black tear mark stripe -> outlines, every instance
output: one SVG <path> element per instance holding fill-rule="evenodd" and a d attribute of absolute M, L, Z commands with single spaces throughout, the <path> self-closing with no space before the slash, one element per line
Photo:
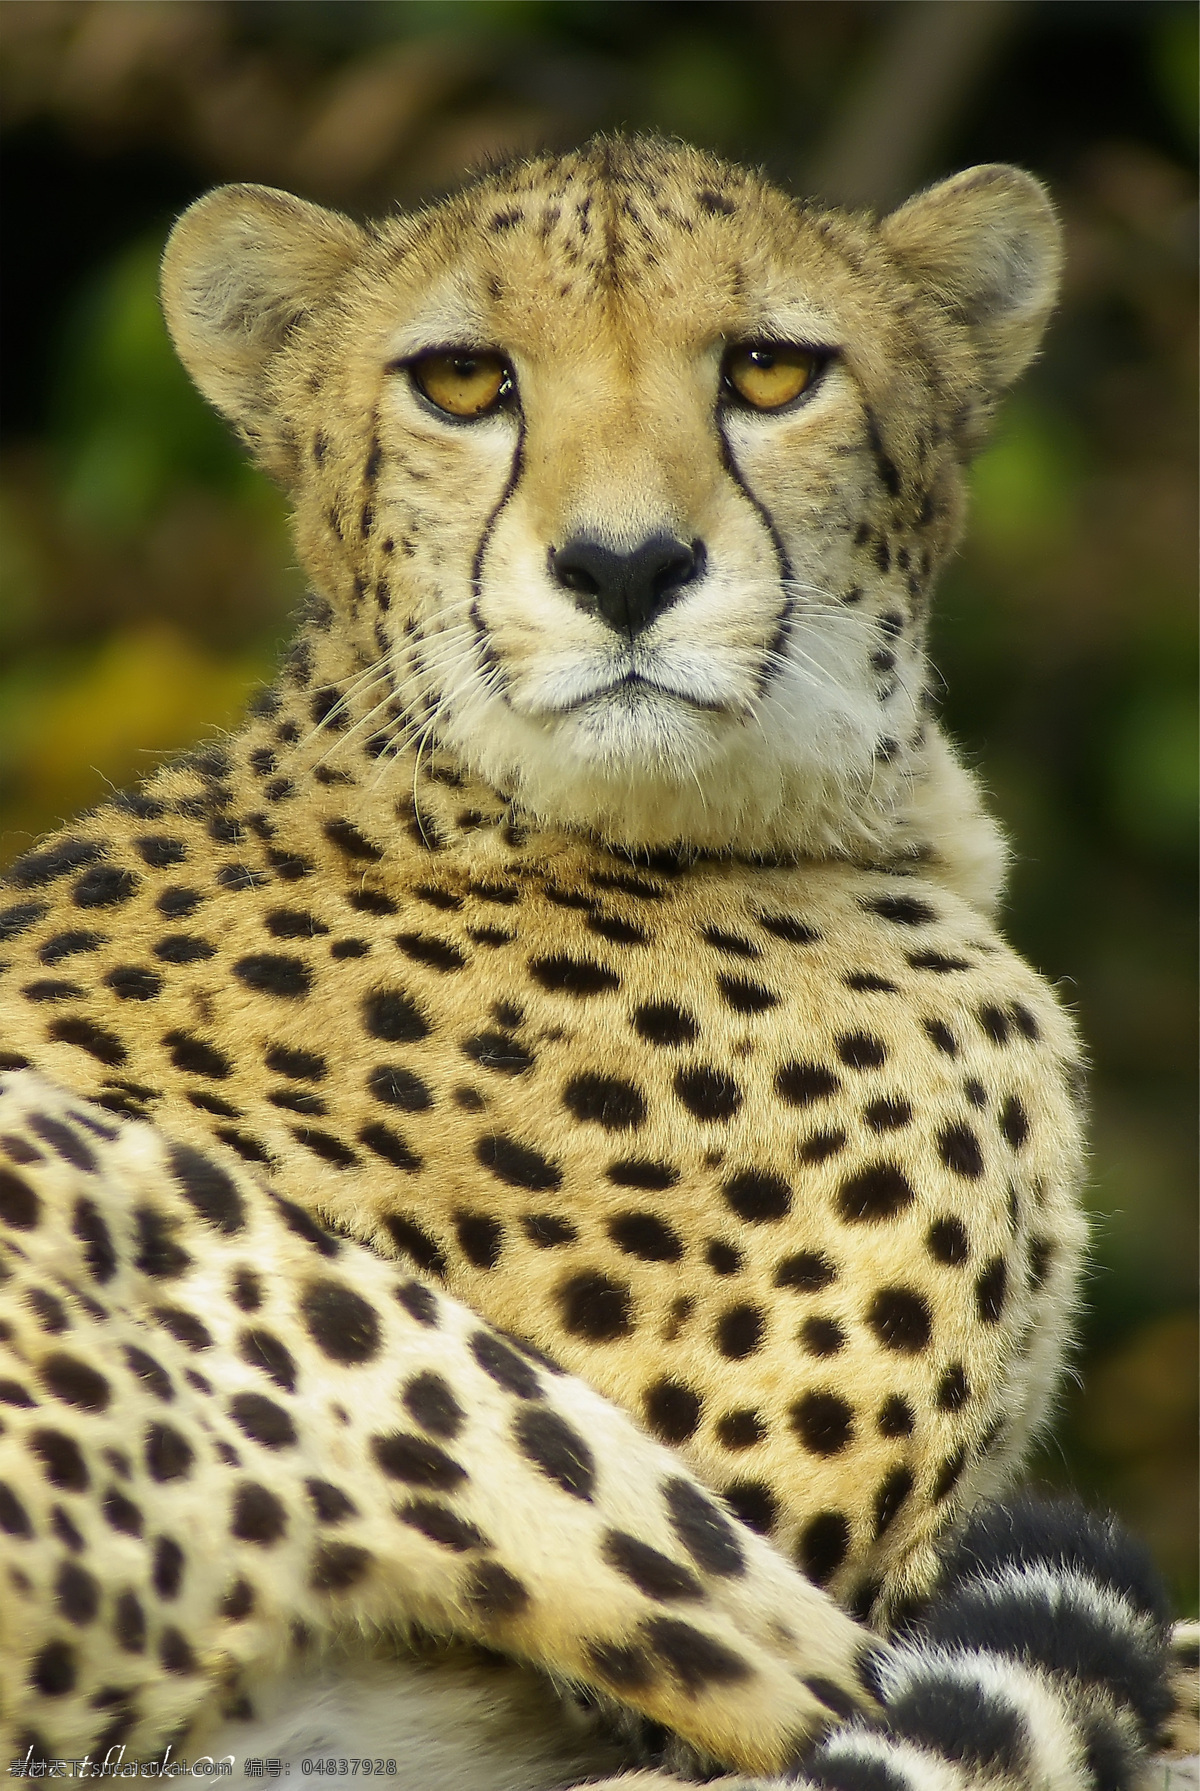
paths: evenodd
<path fill-rule="evenodd" d="M 757 514 L 767 532 L 776 556 L 783 599 L 775 632 L 764 653 L 762 670 L 756 682 L 758 694 L 763 694 L 778 675 L 776 668 L 781 659 L 794 614 L 794 602 L 789 588 L 795 576 L 790 556 L 768 508 L 756 495 L 737 463 L 725 432 L 718 419 L 716 426 L 718 450 L 722 466 Z"/>
<path fill-rule="evenodd" d="M 479 611 L 483 566 L 490 543 L 502 514 L 516 490 L 524 470 L 524 452 L 525 430 L 523 418 L 519 417 L 517 441 L 510 470 L 501 493 L 481 532 L 471 567 L 471 599 L 469 615 L 477 646 L 485 667 L 495 667 L 499 674 L 498 689 L 501 699 L 507 702 L 507 681 L 502 664 L 496 657 Z"/>

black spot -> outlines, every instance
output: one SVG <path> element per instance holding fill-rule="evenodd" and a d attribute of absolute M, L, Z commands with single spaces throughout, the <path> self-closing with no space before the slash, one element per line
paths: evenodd
<path fill-rule="evenodd" d="M 663 1191 L 676 1185 L 679 1179 L 679 1172 L 667 1164 L 641 1159 L 624 1159 L 611 1162 L 605 1172 L 607 1179 L 618 1186 L 653 1191 Z"/>
<path fill-rule="evenodd" d="M 628 1334 L 632 1330 L 630 1289 L 627 1284 L 615 1281 L 599 1271 L 589 1270 L 571 1277 L 556 1291 L 563 1328 L 569 1333 L 591 1342 L 607 1342 Z"/>
<path fill-rule="evenodd" d="M 325 837 L 350 859 L 361 862 L 379 862 L 384 855 L 381 849 L 363 836 L 360 831 L 346 819 L 335 819 L 324 823 L 323 830 Z"/>
<path fill-rule="evenodd" d="M 59 1611 L 66 1620 L 83 1627 L 93 1621 L 98 1611 L 100 1599 L 100 1586 L 95 1577 L 75 1561 L 63 1561 L 55 1578 L 55 1597 Z"/>
<path fill-rule="evenodd" d="M 269 953 L 249 954 L 232 964 L 233 973 L 250 989 L 278 997 L 292 998 L 306 995 L 312 987 L 312 973 L 302 959 L 289 955 Z"/>
<path fill-rule="evenodd" d="M 371 1552 L 358 1545 L 339 1542 L 321 1542 L 315 1548 L 309 1581 L 312 1590 L 330 1592 L 343 1591 L 360 1580 L 368 1569 L 372 1560 Z"/>
<path fill-rule="evenodd" d="M 796 1562 L 808 1578 L 819 1586 L 825 1586 L 843 1563 L 849 1550 L 851 1535 L 849 1521 L 840 1511 L 827 1510 L 810 1519 L 801 1532 L 796 1547 Z"/>
<path fill-rule="evenodd" d="M 902 1128 L 910 1123 L 912 1118 L 912 1108 L 908 1101 L 900 1098 L 882 1098 L 868 1104 L 864 1109 L 864 1121 L 871 1130 L 878 1133 Z"/>
<path fill-rule="evenodd" d="M 80 930 L 69 930 L 54 935 L 42 943 L 38 951 L 39 960 L 49 968 L 69 956 L 93 951 L 107 942 L 107 936 L 94 931 Z M 35 904 L 28 904 L 22 912 L 28 912 L 30 917 L 25 924 L 31 924 L 46 912 L 45 908 Z M 4 916 L 0 914 L 0 941 L 6 936 L 4 930 Z M 19 910 L 9 909 L 4 912 L 11 916 Z M 13 933 L 24 929 L 14 927 Z"/>
<path fill-rule="evenodd" d="M 525 1214 L 520 1222 L 529 1242 L 540 1248 L 556 1247 L 574 1242 L 578 1236 L 577 1229 L 570 1221 L 550 1213 Z"/>
<path fill-rule="evenodd" d="M 25 1387 L 15 1380 L 7 1378 L 0 1378 L 0 1403 L 19 1408 L 32 1408 L 38 1404 Z"/>
<path fill-rule="evenodd" d="M 286 1347 L 274 1334 L 259 1327 L 243 1329 L 238 1338 L 239 1353 L 244 1361 L 265 1373 L 278 1385 L 291 1394 L 296 1388 L 296 1370 L 294 1362 Z"/>
<path fill-rule="evenodd" d="M 245 1579 L 238 1579 L 222 1598 L 219 1608 L 220 1615 L 230 1621 L 239 1621 L 251 1614 L 255 1605 L 255 1591 Z"/>
<path fill-rule="evenodd" d="M 925 1031 L 931 1042 L 938 1050 L 951 1057 L 956 1057 L 958 1053 L 958 1045 L 954 1035 L 948 1026 L 940 1019 L 925 1019 L 922 1023 Z"/>
<path fill-rule="evenodd" d="M 132 872 L 111 864 L 96 864 L 79 878 L 73 888 L 73 902 L 83 908 L 112 907 L 121 905 L 131 899 L 138 886 L 139 880 Z"/>
<path fill-rule="evenodd" d="M 336 1524 L 357 1515 L 357 1509 L 350 1498 L 341 1489 L 327 1481 L 317 1478 L 308 1478 L 304 1483 L 315 1515 L 323 1523 Z"/>
<path fill-rule="evenodd" d="M 159 912 L 167 919 L 180 919 L 191 915 L 205 898 L 201 893 L 193 889 L 175 886 L 164 890 L 157 899 L 156 906 Z"/>
<path fill-rule="evenodd" d="M 26 1180 L 14 1171 L 0 1165 L 0 1220 L 15 1229 L 28 1230 L 37 1226 L 41 1209 L 40 1199 Z"/>
<path fill-rule="evenodd" d="M 6 1483 L 0 1481 L 0 1530 L 17 1537 L 26 1538 L 33 1536 L 33 1528 L 25 1508 L 17 1496 Z"/>
<path fill-rule="evenodd" d="M 48 1290 L 40 1287 L 30 1287 L 24 1297 L 44 1330 L 49 1333 L 59 1333 L 71 1327 L 63 1302 Z"/>
<path fill-rule="evenodd" d="M 846 1341 L 844 1328 L 838 1321 L 830 1317 L 817 1315 L 805 1320 L 799 1332 L 799 1340 L 806 1351 L 819 1358 L 829 1357 L 840 1352 Z"/>
<path fill-rule="evenodd" d="M 235 1183 L 227 1171 L 196 1148 L 183 1143 L 172 1143 L 168 1149 L 172 1174 L 192 1206 L 202 1219 L 225 1235 L 236 1235 L 245 1225 L 244 1203 Z"/>
<path fill-rule="evenodd" d="M 294 1137 L 315 1155 L 339 1168 L 348 1168 L 358 1163 L 357 1154 L 341 1140 L 329 1133 L 317 1128 L 295 1126 L 290 1129 Z"/>
<path fill-rule="evenodd" d="M 531 960 L 529 968 L 534 980 L 547 990 L 564 993 L 581 998 L 617 989 L 621 980 L 616 973 L 591 960 L 574 958 L 565 954 L 556 954 Z"/>
<path fill-rule="evenodd" d="M 725 1072 L 712 1066 L 699 1066 L 694 1068 L 678 1070 L 674 1082 L 675 1091 L 682 1104 L 700 1121 L 725 1122 L 736 1113 L 742 1104 L 742 1093 L 734 1079 Z"/>
<path fill-rule="evenodd" d="M 930 1226 L 926 1239 L 928 1249 L 935 1259 L 949 1266 L 960 1266 L 968 1259 L 970 1252 L 969 1238 L 964 1224 L 958 1217 L 951 1215 L 935 1221 Z"/>
<path fill-rule="evenodd" d="M 957 1412 L 970 1400 L 971 1390 L 965 1370 L 961 1363 L 953 1363 L 945 1370 L 939 1383 L 936 1394 L 936 1403 L 939 1409 L 946 1411 Z"/>
<path fill-rule="evenodd" d="M 195 1659 L 190 1645 L 180 1631 L 173 1626 L 167 1626 L 162 1630 L 159 1640 L 159 1658 L 164 1670 L 178 1674 L 190 1674 L 197 1670 Z"/>
<path fill-rule="evenodd" d="M 359 1128 L 358 1139 L 383 1160 L 404 1171 L 411 1173 L 421 1168 L 422 1159 L 412 1150 L 401 1136 L 390 1128 L 380 1123 L 374 1123 Z"/>
<path fill-rule="evenodd" d="M 172 1426 L 161 1422 L 153 1422 L 147 1428 L 145 1440 L 145 1458 L 147 1470 L 155 1481 L 162 1483 L 189 1477 L 194 1459 L 194 1450 L 186 1437 Z"/>
<path fill-rule="evenodd" d="M 420 933 L 403 933 L 395 936 L 395 943 L 410 958 L 444 973 L 461 968 L 467 961 L 465 954 L 454 944 L 431 935 Z"/>
<path fill-rule="evenodd" d="M 617 917 L 591 914 L 586 923 L 589 931 L 617 945 L 639 945 L 645 943 L 648 936 L 645 929 L 635 924 Z"/>
<path fill-rule="evenodd" d="M 840 1129 L 813 1133 L 800 1144 L 798 1153 L 801 1161 L 807 1164 L 819 1164 L 842 1150 L 847 1142 L 846 1133 Z"/>
<path fill-rule="evenodd" d="M 107 1409 L 111 1398 L 110 1386 L 105 1376 L 88 1364 L 64 1352 L 54 1351 L 44 1359 L 39 1370 L 39 1376 L 49 1391 L 62 1401 L 82 1410 L 99 1411 Z"/>
<path fill-rule="evenodd" d="M 715 1432 L 718 1442 L 724 1447 L 731 1450 L 741 1450 L 757 1445 L 767 1433 L 767 1427 L 759 1413 L 752 1409 L 741 1409 L 726 1413 L 719 1418 L 715 1426 Z"/>
<path fill-rule="evenodd" d="M 586 1501 L 591 1499 L 595 1478 L 594 1460 L 586 1442 L 559 1414 L 542 1406 L 527 1405 L 518 1409 L 513 1424 L 514 1435 L 521 1452 L 550 1479 L 571 1495 Z"/>
<path fill-rule="evenodd" d="M 724 954 L 747 959 L 756 959 L 762 956 L 760 947 L 748 939 L 713 926 L 702 928 L 702 936 L 709 945 Z"/>
<path fill-rule="evenodd" d="M 651 1430 L 663 1440 L 673 1444 L 681 1443 L 693 1435 L 699 1424 L 702 1408 L 702 1400 L 692 1389 L 673 1379 L 666 1378 L 647 1386 L 643 1393 L 643 1407 L 647 1423 Z"/>
<path fill-rule="evenodd" d="M 838 1395 L 827 1391 L 810 1391 L 789 1408 L 790 1423 L 806 1447 L 816 1454 L 827 1457 L 837 1454 L 849 1444 L 854 1434 L 854 1416 L 852 1407 Z"/>
<path fill-rule="evenodd" d="M 745 1566 L 742 1548 L 732 1524 L 722 1511 L 690 1481 L 676 1476 L 663 1484 L 663 1494 L 672 1526 L 677 1537 L 701 1569 L 715 1576 L 731 1577 L 743 1574 Z"/>
<path fill-rule="evenodd" d="M 912 1435 L 915 1425 L 915 1418 L 911 1405 L 903 1396 L 896 1394 L 888 1397 L 879 1410 L 876 1422 L 879 1433 L 889 1439 Z"/>
<path fill-rule="evenodd" d="M 42 978 L 22 985 L 20 992 L 25 999 L 32 1003 L 43 1003 L 82 999 L 87 993 L 83 986 L 70 980 L 54 978 Z"/>
<path fill-rule="evenodd" d="M 721 973 L 717 980 L 722 998 L 733 1011 L 743 1014 L 757 1014 L 768 1010 L 779 1004 L 780 996 L 749 979 Z"/>
<path fill-rule="evenodd" d="M 380 1327 L 378 1315 L 363 1297 L 341 1282 L 326 1279 L 311 1282 L 300 1299 L 301 1310 L 310 1336 L 327 1357 L 343 1364 L 359 1364 L 375 1358 L 380 1346 Z"/>
<path fill-rule="evenodd" d="M 499 1260 L 503 1245 L 504 1231 L 502 1224 L 491 1215 L 460 1210 L 455 1216 L 455 1229 L 459 1244 L 465 1256 L 474 1266 L 487 1270 L 494 1268 Z"/>
<path fill-rule="evenodd" d="M 215 947 L 207 940 L 200 937 L 184 934 L 175 934 L 162 937 L 154 947 L 154 955 L 165 963 L 184 964 L 211 959 L 215 954 Z"/>
<path fill-rule="evenodd" d="M 705 1252 L 705 1261 L 715 1274 L 726 1276 L 737 1273 L 743 1268 L 744 1261 L 741 1251 L 734 1246 L 722 1240 L 714 1239 L 708 1242 Z"/>
<path fill-rule="evenodd" d="M 623 1252 L 647 1261 L 677 1261 L 683 1256 L 683 1244 L 675 1230 L 663 1220 L 650 1213 L 640 1212 L 628 1212 L 611 1217 L 607 1224 L 608 1233 Z"/>
<path fill-rule="evenodd" d="M 338 1238 L 316 1223 L 304 1208 L 273 1193 L 271 1197 L 278 1216 L 290 1231 L 315 1249 L 317 1253 L 326 1258 L 337 1258 L 342 1247 Z"/>
<path fill-rule="evenodd" d="M 0 943 L 6 943 L 22 934 L 47 914 L 48 905 L 38 902 L 16 903 L 0 910 Z M 44 943 L 39 954 L 44 963 L 55 963 L 57 959 L 44 955 L 55 948 L 57 941 L 51 940 Z M 80 933 L 74 936 L 80 938 L 93 937 L 100 943 L 100 936 Z M 65 934 L 59 936 L 60 941 L 72 936 Z M 88 945 L 70 949 L 91 949 Z"/>
<path fill-rule="evenodd" d="M 1003 1257 L 996 1255 L 989 1260 L 977 1278 L 975 1285 L 975 1297 L 978 1314 L 981 1321 L 989 1326 L 998 1323 L 1003 1313 L 1007 1289 L 1007 1267 Z"/>
<path fill-rule="evenodd" d="M 915 1483 L 912 1472 L 905 1466 L 899 1466 L 891 1471 L 878 1486 L 874 1499 L 873 1514 L 873 1535 L 875 1540 L 880 1539 L 894 1520 L 911 1492 Z"/>
<path fill-rule="evenodd" d="M 704 1587 L 691 1571 L 635 1537 L 618 1529 L 605 1532 L 601 1545 L 601 1554 L 606 1563 L 637 1587 L 647 1597 L 661 1602 L 698 1600 L 705 1597 Z"/>
<path fill-rule="evenodd" d="M 847 1067 L 861 1071 L 880 1067 L 887 1059 L 887 1049 L 883 1042 L 871 1035 L 860 1032 L 851 1032 L 840 1036 L 836 1041 L 836 1048 L 840 1059 Z"/>
<path fill-rule="evenodd" d="M 429 1024 L 412 998 L 401 990 L 380 988 L 373 991 L 364 998 L 362 1005 L 363 1023 L 366 1030 L 371 1036 L 390 1042 L 413 1043 L 423 1040 L 430 1032 Z"/>
<path fill-rule="evenodd" d="M 774 1494 L 764 1482 L 750 1479 L 740 1479 L 725 1486 L 722 1490 L 724 1501 L 739 1520 L 760 1534 L 769 1534 L 776 1521 L 777 1503 Z"/>
<path fill-rule="evenodd" d="M 799 1061 L 791 1061 L 781 1066 L 776 1075 L 775 1088 L 779 1097 L 789 1105 L 803 1107 L 810 1105 L 813 1101 L 831 1096 L 837 1092 L 841 1085 L 839 1076 L 823 1066 Z"/>
<path fill-rule="evenodd" d="M 938 1149 L 942 1162 L 949 1168 L 966 1179 L 978 1180 L 984 1172 L 984 1162 L 978 1139 L 974 1131 L 965 1124 L 958 1123 L 945 1126 L 938 1135 Z"/>
<path fill-rule="evenodd" d="M 785 1217 L 791 1209 L 792 1193 L 788 1183 L 781 1178 L 759 1170 L 747 1169 L 731 1176 L 724 1181 L 722 1190 L 726 1200 L 734 1212 L 743 1220 L 754 1223 L 774 1222 Z"/>
<path fill-rule="evenodd" d="M 730 1360 L 742 1360 L 756 1352 L 762 1343 L 765 1327 L 764 1315 L 760 1307 L 748 1304 L 740 1303 L 727 1309 L 720 1317 L 715 1328 L 714 1340 L 721 1355 Z"/>
<path fill-rule="evenodd" d="M 693 1017 L 684 1009 L 672 1002 L 642 1003 L 633 1011 L 632 1022 L 639 1035 L 649 1043 L 664 1047 L 673 1047 L 692 1043 L 699 1036 L 699 1028 Z"/>
<path fill-rule="evenodd" d="M 864 909 L 894 923 L 907 926 L 925 925 L 937 920 L 938 916 L 933 907 L 911 896 L 902 895 L 865 898 L 860 904 Z"/>
<path fill-rule="evenodd" d="M 425 1439 L 409 1433 L 393 1432 L 371 1438 L 372 1452 L 381 1469 L 391 1478 L 432 1490 L 447 1491 L 459 1485 L 467 1478 L 466 1471 L 442 1449 Z"/>
<path fill-rule="evenodd" d="M 8 871 L 8 879 L 19 888 L 41 887 L 72 871 L 94 863 L 101 856 L 103 848 L 97 842 L 74 838 L 68 838 L 40 852 L 31 852 L 18 857 Z"/>
<path fill-rule="evenodd" d="M 296 1441 L 296 1432 L 289 1413 L 276 1402 L 263 1395 L 251 1392 L 237 1394 L 229 1402 L 229 1412 L 234 1421 L 248 1438 L 268 1448 L 291 1447 Z"/>
<path fill-rule="evenodd" d="M 788 943 L 798 945 L 808 945 L 819 942 L 821 935 L 817 930 L 793 917 L 785 915 L 764 915 L 758 916 L 758 922 L 765 930 Z"/>
<path fill-rule="evenodd" d="M 464 1588 L 464 1599 L 486 1620 L 497 1620 L 516 1615 L 528 1605 L 530 1595 L 518 1578 L 495 1561 L 484 1561 L 474 1568 Z"/>
<path fill-rule="evenodd" d="M 905 1354 L 919 1354 L 927 1348 L 932 1334 L 932 1317 L 928 1301 L 923 1295 L 904 1287 L 886 1287 L 876 1293 L 866 1314 L 868 1324 L 883 1347 Z"/>
<path fill-rule="evenodd" d="M 953 1455 L 942 1463 L 934 1482 L 931 1492 L 931 1496 L 934 1502 L 940 1502 L 949 1496 L 957 1484 L 966 1462 L 966 1446 L 959 1448 Z"/>
<path fill-rule="evenodd" d="M 589 1072 L 577 1075 L 568 1081 L 563 1092 L 564 1105 L 580 1122 L 598 1124 L 608 1131 L 636 1129 L 645 1119 L 646 1103 L 641 1091 L 632 1083 L 622 1079 Z"/>
<path fill-rule="evenodd" d="M 30 1433 L 30 1446 L 42 1462 L 45 1475 L 50 1484 L 65 1490 L 81 1492 L 87 1490 L 90 1484 L 90 1475 L 83 1454 L 75 1440 L 64 1433 L 51 1429 L 37 1429 Z"/>
<path fill-rule="evenodd" d="M 837 1279 L 837 1270 L 827 1257 L 818 1252 L 802 1251 L 783 1259 L 776 1268 L 773 1285 L 782 1288 L 792 1288 L 804 1292 L 819 1291 Z"/>
<path fill-rule="evenodd" d="M 173 1238 L 179 1224 L 174 1218 L 142 1204 L 135 1209 L 137 1253 L 133 1265 L 141 1272 L 154 1278 L 173 1278 L 183 1273 L 191 1266 L 192 1258 Z"/>
<path fill-rule="evenodd" d="M 232 1061 L 216 1048 L 195 1036 L 182 1031 L 173 1031 L 163 1036 L 163 1043 L 167 1046 L 174 1066 L 186 1073 L 200 1075 L 214 1079 L 226 1079 L 232 1074 Z"/>
<path fill-rule="evenodd" d="M 1010 1032 L 1010 1023 L 1008 1015 L 1000 1008 L 992 1004 L 983 1004 L 978 1011 L 979 1024 L 986 1035 L 996 1047 L 1006 1045 Z"/>
<path fill-rule="evenodd" d="M 492 1333 L 479 1331 L 471 1337 L 471 1351 L 481 1368 L 499 1385 L 509 1392 L 523 1399 L 536 1399 L 542 1396 L 541 1382 L 534 1368 L 518 1352 Z"/>
<path fill-rule="evenodd" d="M 714 1638 L 677 1619 L 654 1616 L 643 1625 L 643 1632 L 652 1651 L 687 1691 L 694 1695 L 712 1686 L 737 1683 L 751 1676 L 751 1669 L 741 1657 Z"/>
<path fill-rule="evenodd" d="M 126 1062 L 128 1052 L 118 1035 L 82 1016 L 65 1016 L 54 1019 L 46 1031 L 51 1040 L 78 1047 L 104 1064 L 115 1067 Z"/>
<path fill-rule="evenodd" d="M 232 1510 L 231 1533 L 235 1538 L 261 1546 L 270 1546 L 283 1535 L 287 1527 L 287 1512 L 281 1501 L 266 1487 L 254 1482 L 243 1482 L 238 1485 L 234 1497 Z"/>
<path fill-rule="evenodd" d="M 485 1031 L 464 1042 L 461 1048 L 463 1053 L 485 1068 L 511 1076 L 517 1076 L 527 1071 L 536 1062 L 533 1053 L 509 1034 L 496 1031 Z"/>
<path fill-rule="evenodd" d="M 102 1512 L 108 1524 L 117 1532 L 140 1537 L 143 1529 L 143 1518 L 140 1509 L 113 1485 L 106 1490 L 101 1502 Z"/>
<path fill-rule="evenodd" d="M 430 1500 L 414 1500 L 405 1506 L 396 1508 L 396 1516 L 404 1523 L 440 1545 L 458 1553 L 489 1546 L 487 1539 L 476 1526 L 447 1508 Z"/>
<path fill-rule="evenodd" d="M 895 1164 L 884 1161 L 873 1164 L 842 1181 L 837 1196 L 837 1206 L 840 1217 L 847 1223 L 874 1222 L 893 1218 L 913 1203 L 914 1193 L 906 1177 Z"/>
<path fill-rule="evenodd" d="M 175 1307 L 160 1306 L 153 1309 L 153 1316 L 177 1340 L 193 1351 L 202 1351 L 212 1347 L 213 1338 L 201 1320 L 191 1313 Z"/>
<path fill-rule="evenodd" d="M 146 1636 L 145 1616 L 140 1602 L 132 1591 L 125 1591 L 120 1594 L 115 1603 L 113 1628 L 118 1645 L 125 1651 L 131 1653 L 144 1652 Z"/>
<path fill-rule="evenodd" d="M 1013 1023 L 1025 1038 L 1034 1043 L 1041 1037 L 1038 1021 L 1030 1010 L 1023 1003 L 1015 1002 L 1010 1005 L 1010 1013 Z"/>
<path fill-rule="evenodd" d="M 59 1697 L 70 1693 L 75 1688 L 77 1668 L 74 1648 L 67 1640 L 56 1638 L 44 1646 L 34 1659 L 30 1670 L 29 1683 L 34 1690 L 47 1697 Z"/>
<path fill-rule="evenodd" d="M 968 971 L 973 967 L 971 961 L 965 958 L 947 955 L 933 950 L 907 953 L 907 961 L 912 968 L 940 974 Z"/>
<path fill-rule="evenodd" d="M 1011 1148 L 1018 1150 L 1025 1144 L 1029 1135 L 1029 1122 L 1025 1108 L 1019 1097 L 1011 1096 L 1006 1099 L 1001 1112 L 999 1122 L 1001 1131 Z"/>
<path fill-rule="evenodd" d="M 849 973 L 842 977 L 843 985 L 855 992 L 882 992 L 893 993 L 898 992 L 898 985 L 875 973 L 862 971 Z"/>
<path fill-rule="evenodd" d="M 534 1149 L 520 1144 L 505 1135 L 487 1134 L 477 1142 L 475 1154 L 478 1162 L 503 1182 L 535 1192 L 556 1191 L 562 1184 L 562 1173 L 558 1167 Z"/>
<path fill-rule="evenodd" d="M 184 1553 L 179 1544 L 170 1537 L 160 1535 L 155 1545 L 152 1571 L 154 1588 L 162 1598 L 170 1600 L 177 1596 L 181 1587 L 185 1563 Z"/>
<path fill-rule="evenodd" d="M 1055 1247 L 1050 1239 L 1040 1236 L 1032 1236 L 1028 1242 L 1029 1282 L 1031 1289 L 1037 1289 L 1044 1285 L 1051 1264 L 1055 1254 Z"/>
<path fill-rule="evenodd" d="M 384 1213 L 383 1223 L 396 1250 L 410 1259 L 420 1268 L 443 1279 L 446 1272 L 446 1257 L 441 1247 L 431 1235 L 412 1218 L 402 1214 Z"/>

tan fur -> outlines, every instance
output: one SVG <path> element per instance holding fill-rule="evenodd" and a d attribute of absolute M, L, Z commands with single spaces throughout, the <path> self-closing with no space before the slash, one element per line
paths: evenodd
<path fill-rule="evenodd" d="M 110 803 L 14 870 L 2 1060 L 226 1158 L 381 1257 L 405 1256 L 470 1310 L 540 1346 L 579 1377 L 578 1412 L 598 1393 L 638 1418 L 752 1525 L 770 1529 L 782 1596 L 812 1599 L 844 1681 L 854 1631 L 784 1563 L 786 1557 L 865 1616 L 925 1585 L 936 1540 L 961 1509 L 1009 1481 L 1047 1412 L 1062 1361 L 1082 1243 L 1077 1044 L 1051 994 L 992 929 L 1004 849 L 929 712 L 924 644 L 929 587 L 963 526 L 963 464 L 1000 392 L 1034 353 L 1058 267 L 1054 220 L 1037 184 L 1012 169 L 972 170 L 876 223 L 796 205 L 756 179 L 675 145 L 612 142 L 496 174 L 430 211 L 365 229 L 261 188 L 225 188 L 192 208 L 174 232 L 163 272 L 166 313 L 188 370 L 290 491 L 314 597 L 282 679 L 236 735 L 159 774 L 132 803 Z M 624 552 L 658 531 L 707 545 L 706 572 L 634 641 L 615 634 L 553 581 L 547 554 L 581 530 Z M 677 1686 L 608 1687 L 728 1762 L 778 1767 L 812 1711 L 780 1699 L 768 1643 L 735 1611 L 728 1632 L 754 1655 L 758 1718 L 744 1688 L 698 1701 Z M 719 406 L 723 344 L 771 335 L 837 351 L 808 400 L 774 417 Z M 451 345 L 500 348 L 516 372 L 520 409 L 463 426 L 420 402 L 401 363 Z M 588 1679 L 584 1636 L 601 1623 L 632 1633 L 599 1577 L 570 1620 L 552 1587 L 525 1628 L 484 1631 L 510 1652 Z M 404 1556 L 372 1588 L 375 1620 L 415 1615 Z M 499 1430 L 492 1458 L 499 1488 L 523 1484 Z M 502 1557 L 536 1574 L 538 1536 L 523 1534 Z M 489 1389 L 471 1384 L 471 1409 L 489 1424 Z M 605 1484 L 637 1466 L 603 1453 Z"/>

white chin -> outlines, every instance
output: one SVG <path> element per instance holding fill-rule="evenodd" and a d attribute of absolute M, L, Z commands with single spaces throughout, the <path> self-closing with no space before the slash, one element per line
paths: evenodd
<path fill-rule="evenodd" d="M 643 685 L 621 685 L 551 723 L 551 735 L 566 753 L 595 771 L 633 776 L 670 771 L 687 775 L 716 751 L 720 736 L 729 726 L 729 720 L 681 699 Z"/>

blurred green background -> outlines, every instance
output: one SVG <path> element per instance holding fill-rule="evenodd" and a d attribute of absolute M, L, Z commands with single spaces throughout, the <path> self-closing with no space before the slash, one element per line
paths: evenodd
<path fill-rule="evenodd" d="M 5 178 L 0 506 L 0 860 L 211 724 L 232 722 L 250 682 L 267 674 L 298 593 L 281 500 L 242 460 L 176 368 L 156 309 L 156 260 L 172 216 L 210 183 L 255 179 L 363 213 L 437 193 L 483 157 L 626 125 L 673 132 L 762 165 L 797 190 L 884 208 L 929 179 L 975 161 L 1013 159 L 1050 181 L 1069 237 L 1067 291 L 1045 353 L 977 467 L 971 540 L 944 587 L 936 644 L 950 726 L 978 765 L 1017 844 L 1009 932 L 1077 1010 L 1093 1056 L 1095 1262 L 1088 1290 L 1081 1374 L 1036 1471 L 1115 1505 L 1148 1538 L 1185 1604 L 1196 1597 L 1195 1044 L 1195 7 L 1161 0 L 765 0 L 234 0 L 3 0 L 0 132 Z"/>

